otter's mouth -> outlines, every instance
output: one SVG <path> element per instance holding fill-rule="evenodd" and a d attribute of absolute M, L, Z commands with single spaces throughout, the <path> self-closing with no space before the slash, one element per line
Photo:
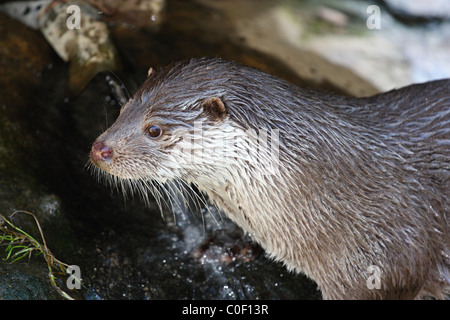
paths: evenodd
<path fill-rule="evenodd" d="M 107 146 L 103 141 L 95 141 L 92 146 L 90 154 L 90 160 L 93 165 L 92 169 L 93 168 L 97 169 L 97 174 L 102 174 L 111 178 L 127 180 L 137 180 L 140 178 L 134 176 L 129 172 L 121 170 L 122 171 L 114 170 L 114 158 L 117 154 L 111 146 Z"/>
<path fill-rule="evenodd" d="M 147 181 L 155 180 L 159 183 L 165 184 L 170 178 L 167 177 L 167 173 L 157 173 L 154 166 L 149 166 L 147 162 L 139 158 L 130 158 L 125 156 L 113 147 L 100 140 L 98 140 L 93 143 L 90 154 L 90 161 L 89 166 L 98 177 L 102 177 L 108 180 L 112 179 L 118 182 L 121 180 L 132 182 L 133 181 Z"/>
<path fill-rule="evenodd" d="M 175 207 L 179 208 L 184 207 L 189 199 L 197 201 L 196 206 L 197 208 L 201 203 L 205 203 L 205 199 L 198 195 L 187 182 L 166 176 L 162 173 L 159 174 L 152 172 L 151 176 L 129 170 L 117 170 L 117 164 L 113 158 L 118 156 L 118 152 L 114 152 L 112 147 L 106 146 L 104 142 L 100 141 L 95 141 L 92 146 L 89 163 L 87 164 L 88 168 L 99 181 L 107 184 L 113 189 L 121 191 L 125 199 L 138 193 L 145 204 L 150 207 L 153 198 L 162 213 L 164 207 Z"/>

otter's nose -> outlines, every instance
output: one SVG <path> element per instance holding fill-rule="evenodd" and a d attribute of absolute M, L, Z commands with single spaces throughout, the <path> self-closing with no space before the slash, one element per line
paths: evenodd
<path fill-rule="evenodd" d="M 94 162 L 101 162 L 112 158 L 113 153 L 113 149 L 112 148 L 105 145 L 103 141 L 97 141 L 93 143 L 91 151 L 91 157 Z"/>

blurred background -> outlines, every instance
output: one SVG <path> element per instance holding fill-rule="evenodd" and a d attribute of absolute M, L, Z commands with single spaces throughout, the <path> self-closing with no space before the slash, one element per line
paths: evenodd
<path fill-rule="evenodd" d="M 203 208 L 200 214 L 185 208 L 166 208 L 161 216 L 156 204 L 146 208 L 138 197 L 127 196 L 96 179 L 86 167 L 91 144 L 115 119 L 121 106 L 146 78 L 148 69 L 161 67 L 173 61 L 194 57 L 218 57 L 239 62 L 278 76 L 298 85 L 359 97 L 366 96 L 415 83 L 450 77 L 450 1 L 444 0 L 309 0 L 122 0 L 46 1 L 0 1 L 0 213 L 7 217 L 17 210 L 27 210 L 34 213 L 40 222 L 49 248 L 58 259 L 81 268 L 83 289 L 70 291 L 71 295 L 79 299 L 320 299 L 315 284 L 302 276 L 290 273 L 280 264 L 272 261 L 243 233 L 220 213 L 211 208 L 214 217 Z M 62 299 L 50 284 L 45 262 L 40 256 L 13 262 L 0 260 L 0 299 Z M 14 223 L 39 238 L 35 224 L 29 216 L 14 215 Z M 61 275 L 58 283 L 64 290 L 65 276 Z"/>

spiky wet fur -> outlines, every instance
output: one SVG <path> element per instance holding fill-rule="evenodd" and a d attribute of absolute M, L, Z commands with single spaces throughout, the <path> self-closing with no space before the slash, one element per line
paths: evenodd
<path fill-rule="evenodd" d="M 192 182 L 233 220 L 254 238 L 273 258 L 284 262 L 289 269 L 304 273 L 316 281 L 326 299 L 417 298 L 428 295 L 440 298 L 449 290 L 449 234 L 448 221 L 450 184 L 450 79 L 414 86 L 364 99 L 349 98 L 326 94 L 296 87 L 262 72 L 217 59 L 194 59 L 189 62 L 174 64 L 150 76 L 130 101 L 124 105 L 116 122 L 96 140 L 112 147 L 115 155 L 110 161 L 95 164 L 111 174 L 113 183 L 141 193 L 148 202 L 148 190 L 161 202 L 163 189 L 190 194 Z M 279 129 L 279 171 L 268 172 L 275 160 L 273 153 L 261 158 L 256 140 L 247 138 L 248 129 L 272 132 Z M 181 158 L 174 149 L 191 145 L 191 139 L 201 139 L 204 153 L 202 161 L 193 163 Z M 219 120 L 202 110 L 202 100 L 218 96 L 226 107 L 227 117 Z M 380 289 L 372 289 L 368 287 L 369 267 L 374 265 L 381 269 Z M 163 129 L 164 135 L 154 141 L 145 135 L 146 127 L 156 124 Z M 217 142 L 232 137 L 238 143 L 226 145 L 226 150 L 212 151 L 224 145 Z M 204 129 L 201 135 L 196 135 L 195 124 L 200 121 Z M 232 153 L 234 157 L 223 157 Z"/>

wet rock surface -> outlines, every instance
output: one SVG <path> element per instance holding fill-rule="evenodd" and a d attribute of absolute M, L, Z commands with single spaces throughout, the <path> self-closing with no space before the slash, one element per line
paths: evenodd
<path fill-rule="evenodd" d="M 350 71 L 343 73 L 344 68 L 313 54 L 307 53 L 317 65 L 311 64 L 308 70 L 322 70 L 325 62 L 328 72 L 349 78 L 338 82 L 302 76 L 285 61 L 247 44 L 249 40 L 236 40 L 233 35 L 239 34 L 228 13 L 200 2 L 172 0 L 168 2 L 165 19 L 155 31 L 122 24 L 108 24 L 124 68 L 114 73 L 103 72 L 96 75 L 79 95 L 69 96 L 68 65 L 61 60 L 40 33 L 0 14 L 0 54 L 0 212 L 7 217 L 17 210 L 26 210 L 34 213 L 39 220 L 48 246 L 56 257 L 67 264 L 80 266 L 83 283 L 81 290 L 66 291 L 76 299 L 321 299 L 315 284 L 301 275 L 288 272 L 283 265 L 272 261 L 232 223 L 212 208 L 213 216 L 204 210 L 203 215 L 166 208 L 162 216 L 156 203 L 146 208 L 138 196 L 124 198 L 122 193 L 96 181 L 86 167 L 91 142 L 117 118 L 120 106 L 117 93 L 133 93 L 145 78 L 149 67 L 163 66 L 173 61 L 191 57 L 218 56 L 262 69 L 294 83 L 349 94 L 353 92 L 336 83 L 360 83 L 362 92 L 376 92 L 376 87 Z M 48 282 L 48 271 L 42 257 L 32 256 L 13 263 L 0 261 L 0 299 L 61 299 Z M 35 222 L 17 214 L 12 221 L 38 238 Z M 64 287 L 65 277 L 60 277 L 59 284 Z M 122 85 L 128 90 L 116 89 Z"/>

